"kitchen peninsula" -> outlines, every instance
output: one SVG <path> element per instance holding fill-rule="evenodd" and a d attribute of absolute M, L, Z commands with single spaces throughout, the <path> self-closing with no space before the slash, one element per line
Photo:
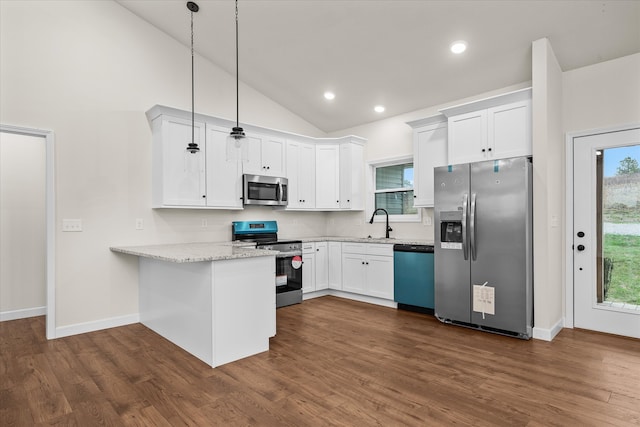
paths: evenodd
<path fill-rule="evenodd" d="M 269 350 L 269 338 L 275 335 L 275 251 L 236 247 L 230 243 L 187 243 L 143 246 L 111 247 L 111 251 L 139 257 L 139 304 L 140 322 L 165 338 L 214 367 Z"/>

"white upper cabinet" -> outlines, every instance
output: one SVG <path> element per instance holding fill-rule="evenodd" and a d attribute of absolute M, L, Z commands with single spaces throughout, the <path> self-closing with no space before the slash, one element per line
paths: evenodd
<path fill-rule="evenodd" d="M 247 134 L 248 152 L 249 157 L 248 161 L 244 163 L 243 172 L 248 174 L 274 176 L 279 177 L 284 177 L 284 164 L 286 143 L 284 138 L 281 138 L 245 132 Z"/>
<path fill-rule="evenodd" d="M 228 129 L 211 125 L 206 125 L 206 205 L 209 207 L 237 209 L 243 208 L 242 197 L 242 170 L 241 163 L 236 161 L 227 161 L 226 150 L 226 141 L 229 134 Z"/>
<path fill-rule="evenodd" d="M 286 147 L 286 176 L 288 179 L 289 202 L 288 200 L 287 210 L 310 209 L 314 209 L 316 205 L 315 200 L 316 182 L 315 145 L 311 143 L 301 142 L 294 140 L 288 140 Z"/>
<path fill-rule="evenodd" d="M 505 158 L 523 156 L 532 154 L 532 139 L 531 100 L 525 100 L 487 109 L 488 140 L 492 142 L 492 147 L 487 147 L 493 149 L 495 158 Z"/>
<path fill-rule="evenodd" d="M 340 190 L 339 205 L 341 209 L 356 210 L 364 210 L 364 150 L 362 145 L 352 142 L 345 142 L 340 144 Z"/>
<path fill-rule="evenodd" d="M 190 153 L 187 149 L 187 145 L 192 141 L 192 124 L 190 120 L 166 116 L 162 116 L 152 121 L 153 143 L 152 165 L 153 175 L 152 204 L 153 208 L 186 206 L 197 207 L 206 206 L 205 154 L 205 123 L 196 122 L 193 128 L 194 132 L 194 139 L 200 148 L 200 152 Z"/>
<path fill-rule="evenodd" d="M 199 152 L 189 153 L 186 148 L 192 139 L 192 112 L 156 105 L 146 112 L 152 131 L 152 208 L 232 209 L 243 209 L 242 192 L 242 174 L 262 175 L 288 178 L 288 210 L 364 210 L 364 139 L 355 136 L 319 139 L 250 125 L 240 124 L 245 128 L 248 160 L 227 159 L 227 138 L 235 122 L 225 119 L 199 114 L 194 115 L 194 141 L 199 145 Z"/>
<path fill-rule="evenodd" d="M 429 118 L 407 123 L 413 127 L 414 163 L 414 206 L 419 207 L 434 207 L 434 167 L 447 165 L 447 123 L 445 115 L 438 115 Z"/>
<path fill-rule="evenodd" d="M 531 89 L 525 89 L 487 99 L 441 110 L 448 118 L 448 164 L 456 164 L 529 155 L 532 155 L 531 136 Z"/>
<path fill-rule="evenodd" d="M 340 145 L 336 143 L 329 144 L 320 144 L 316 146 L 316 172 L 317 176 L 316 183 L 316 207 L 319 209 L 340 209 L 340 188 L 339 184 L 340 162 Z"/>
<path fill-rule="evenodd" d="M 356 137 L 346 137 L 335 143 L 321 143 L 316 146 L 316 210 L 364 210 L 364 155 L 363 140 Z"/>

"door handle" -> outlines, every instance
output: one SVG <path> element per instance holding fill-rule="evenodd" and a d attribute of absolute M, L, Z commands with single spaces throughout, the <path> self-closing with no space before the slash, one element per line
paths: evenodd
<path fill-rule="evenodd" d="M 476 193 L 473 193 L 471 199 L 470 223 L 470 240 L 471 254 L 472 260 L 476 261 L 476 234 L 475 230 L 476 198 Z"/>
<path fill-rule="evenodd" d="M 462 219 L 462 243 L 464 260 L 468 260 L 467 237 L 467 229 L 466 225 L 467 221 L 468 199 L 468 195 L 465 193 L 463 196 Z"/>
<path fill-rule="evenodd" d="M 581 244 L 577 246 L 577 250 L 579 251 L 583 251 L 585 250 L 585 246 Z"/>

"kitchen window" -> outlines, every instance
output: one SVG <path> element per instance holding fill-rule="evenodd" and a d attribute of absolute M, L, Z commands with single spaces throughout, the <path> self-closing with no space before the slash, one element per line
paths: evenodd
<path fill-rule="evenodd" d="M 414 167 L 412 158 L 405 158 L 390 161 L 372 164 L 373 200 L 371 212 L 375 209 L 382 208 L 388 211 L 391 220 L 398 222 L 408 221 L 421 221 L 420 210 L 413 205 L 414 199 L 413 184 L 414 186 Z M 384 218 L 384 212 L 378 212 L 376 216 L 376 222 Z"/>

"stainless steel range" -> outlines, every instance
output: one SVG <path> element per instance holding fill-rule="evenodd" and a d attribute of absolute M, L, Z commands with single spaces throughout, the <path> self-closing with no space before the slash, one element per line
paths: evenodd
<path fill-rule="evenodd" d="M 276 307 L 282 307 L 302 302 L 302 242 L 298 240 L 278 240 L 277 233 L 278 229 L 276 221 L 233 221 L 232 226 L 232 241 L 255 242 L 256 248 L 279 251 L 276 257 L 276 276 L 275 281 Z"/>

